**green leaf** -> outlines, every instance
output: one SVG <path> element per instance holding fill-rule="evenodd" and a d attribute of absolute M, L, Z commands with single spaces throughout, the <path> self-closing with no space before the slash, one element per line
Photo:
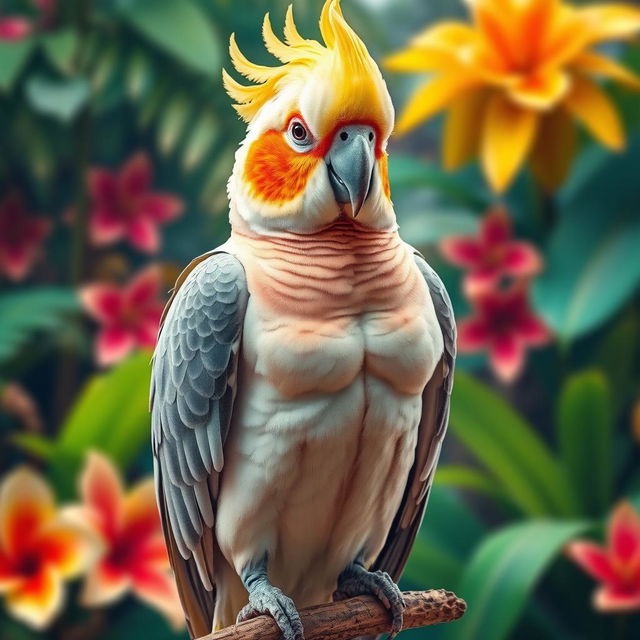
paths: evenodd
<path fill-rule="evenodd" d="M 567 381 L 560 396 L 558 411 L 558 443 L 563 462 L 576 493 L 582 503 L 582 510 L 585 515 L 600 516 L 608 509 L 611 503 L 613 484 L 613 411 L 611 397 L 607 381 L 599 371 L 588 371 L 571 376 Z"/>
<path fill-rule="evenodd" d="M 439 587 L 453 589 L 461 577 L 465 560 L 485 534 L 484 527 L 457 494 L 447 487 L 433 486 L 431 491 L 424 521 L 413 547 L 402 578 L 413 588 Z"/>
<path fill-rule="evenodd" d="M 581 533 L 589 525 L 581 522 L 566 522 L 539 520 L 515 524 L 488 536 L 477 550 L 469 563 L 457 592 L 468 602 L 468 611 L 461 620 L 447 627 L 444 636 L 448 640 L 500 640 L 507 638 L 524 609 L 537 582 L 553 559 L 568 541 Z"/>
<path fill-rule="evenodd" d="M 88 450 L 94 448 L 107 454 L 121 468 L 126 469 L 149 439 L 150 429 L 150 419 L 148 409 L 148 401 L 150 378 L 150 352 L 144 351 L 134 355 L 107 373 L 96 375 L 88 381 L 64 423 L 56 443 L 56 454 L 52 460 L 53 479 L 61 490 L 68 493 L 71 489 L 70 485 Z"/>
<path fill-rule="evenodd" d="M 640 183 L 637 179 L 635 169 L 640 161 L 640 138 L 635 138 L 625 154 L 614 156 L 595 152 L 588 154 L 581 172 L 565 190 L 559 202 L 562 215 L 552 234 L 545 254 L 546 270 L 534 283 L 533 298 L 536 309 L 563 341 L 570 342 L 598 328 L 614 315 L 627 300 L 631 299 L 640 284 L 640 261 L 637 257 L 640 240 L 640 218 L 637 213 L 637 204 L 640 197 Z"/>
<path fill-rule="evenodd" d="M 440 465 L 437 470 L 434 481 L 435 485 L 440 486 L 446 486 L 467 489 L 495 498 L 501 499 L 505 499 L 505 493 L 501 486 L 491 477 L 479 470 L 472 467 L 450 464 L 452 465 Z"/>
<path fill-rule="evenodd" d="M 219 131 L 218 121 L 209 113 L 203 113 L 197 120 L 195 125 L 190 133 L 185 146 L 182 162 L 184 170 L 189 171 L 199 165 L 207 154 L 211 149 Z"/>
<path fill-rule="evenodd" d="M 451 430 L 484 465 L 501 485 L 507 498 L 525 514 L 532 516 L 553 515 L 573 515 L 576 511 L 576 500 L 562 469 L 541 438 L 536 434 L 535 430 L 502 399 L 485 385 L 460 371 L 456 375 L 451 412 Z"/>
<path fill-rule="evenodd" d="M 151 85 L 153 74 L 153 69 L 151 64 L 147 55 L 141 51 L 137 51 L 132 55 L 127 64 L 126 77 L 126 87 L 128 95 L 133 99 L 139 99 L 148 90 Z"/>
<path fill-rule="evenodd" d="M 395 154 L 389 157 L 389 174 L 392 190 L 399 189 L 431 188 L 453 200 L 476 211 L 482 211 L 490 204 L 485 197 L 481 196 L 458 179 L 445 172 L 435 165 L 427 163 L 408 155 Z"/>
<path fill-rule="evenodd" d="M 55 333 L 66 323 L 70 315 L 79 312 L 79 304 L 75 292 L 70 289 L 51 287 L 42 287 L 11 293 L 5 293 L 0 298 L 0 365 L 15 357 L 25 345 L 33 336 L 44 332 Z"/>
<path fill-rule="evenodd" d="M 70 73 L 73 67 L 74 57 L 78 49 L 79 43 L 79 39 L 77 33 L 71 29 L 61 29 L 42 37 L 42 46 L 46 56 L 55 67 L 55 68 L 64 73 Z"/>
<path fill-rule="evenodd" d="M 121 0 L 122 14 L 129 24 L 152 42 L 178 61 L 201 73 L 211 76 L 219 74 L 221 61 L 219 40 L 207 15 L 193 0 L 130 0 Z"/>
<path fill-rule="evenodd" d="M 55 454 L 55 443 L 48 438 L 37 434 L 25 433 L 18 433 L 11 436 L 11 442 L 21 449 L 44 460 L 50 460 Z"/>
<path fill-rule="evenodd" d="M 190 101 L 183 95 L 176 95 L 171 99 L 160 117 L 158 133 L 158 146 L 163 154 L 169 154 L 174 150 L 177 143 L 181 140 L 185 128 L 192 112 Z"/>
<path fill-rule="evenodd" d="M 76 77 L 60 80 L 55 80 L 39 75 L 29 78 L 26 87 L 26 95 L 32 107 L 40 113 L 57 118 L 63 122 L 67 123 L 73 120 L 87 103 L 90 97 L 91 91 L 90 85 L 84 77 Z"/>
<path fill-rule="evenodd" d="M 0 90 L 7 92 L 12 88 L 14 83 L 28 60 L 35 47 L 35 40 L 29 38 L 21 41 L 11 42 L 0 42 Z"/>

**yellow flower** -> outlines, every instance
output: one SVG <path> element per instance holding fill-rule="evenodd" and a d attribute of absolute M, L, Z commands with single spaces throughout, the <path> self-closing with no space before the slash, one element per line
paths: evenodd
<path fill-rule="evenodd" d="M 609 78 L 636 89 L 640 88 L 640 77 L 592 48 L 602 42 L 628 39 L 640 29 L 640 10 L 620 4 L 598 4 L 576 8 L 559 0 L 467 0 L 473 20 L 472 25 L 456 21 L 445 21 L 430 27 L 412 40 L 409 47 L 389 57 L 385 64 L 392 70 L 406 72 L 428 72 L 434 74 L 410 99 L 398 121 L 397 132 L 404 133 L 443 109 L 448 110 L 444 133 L 444 164 L 450 171 L 458 168 L 474 157 L 479 155 L 486 178 L 497 193 L 505 190 L 527 157 L 531 156 L 533 169 L 542 185 L 550 190 L 558 186 L 566 175 L 575 149 L 575 132 L 571 118 L 578 120 L 603 144 L 614 150 L 621 150 L 625 143 L 623 128 L 614 106 L 591 76 Z"/>

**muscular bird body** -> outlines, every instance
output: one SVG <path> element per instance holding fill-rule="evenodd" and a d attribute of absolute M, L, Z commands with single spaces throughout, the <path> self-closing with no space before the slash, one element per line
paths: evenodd
<path fill-rule="evenodd" d="M 246 140 L 239 149 L 229 185 L 231 236 L 221 247 L 195 260 L 179 279 L 165 316 L 154 359 L 151 400 L 157 487 L 167 544 L 192 637 L 262 614 L 273 615 L 286 640 L 303 640 L 298 608 L 371 592 L 391 609 L 394 635 L 401 629 L 403 601 L 396 585 L 421 521 L 447 421 L 455 352 L 455 327 L 446 290 L 424 259 L 400 238 L 390 198 L 385 147 L 393 126 L 393 109 L 379 70 L 343 17 L 338 0 L 327 0 L 320 22 L 326 47 L 298 35 L 289 9 L 285 28 L 286 44 L 278 40 L 265 20 L 265 42 L 285 67 L 258 67 L 242 57 L 232 38 L 231 55 L 238 70 L 263 84 L 245 88 L 226 76 L 225 81 L 240 113 L 250 122 Z"/>

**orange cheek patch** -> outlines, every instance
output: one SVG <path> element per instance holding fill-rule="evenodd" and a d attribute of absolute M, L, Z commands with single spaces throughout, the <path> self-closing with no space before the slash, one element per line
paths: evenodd
<path fill-rule="evenodd" d="M 382 186 L 385 196 L 390 199 L 391 195 L 390 185 L 388 171 L 388 157 L 386 153 L 383 153 L 379 158 L 379 170 L 382 183 Z"/>
<path fill-rule="evenodd" d="M 247 155 L 245 166 L 245 178 L 251 186 L 252 196 L 259 200 L 272 204 L 286 203 L 294 199 L 304 191 L 311 176 L 321 160 L 317 155 L 296 153 L 287 143 L 282 133 L 277 131 L 268 131 L 252 144 Z"/>

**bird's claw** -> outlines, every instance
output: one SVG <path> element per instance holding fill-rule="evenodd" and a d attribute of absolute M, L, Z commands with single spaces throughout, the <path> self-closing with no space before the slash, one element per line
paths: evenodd
<path fill-rule="evenodd" d="M 334 595 L 334 600 L 341 600 L 362 595 L 373 595 L 378 598 L 385 607 L 391 612 L 392 624 L 389 640 L 394 638 L 402 631 L 404 611 L 406 607 L 401 591 L 386 572 L 382 571 L 369 572 L 362 565 L 354 563 L 341 574 L 338 583 L 338 587 Z"/>
<path fill-rule="evenodd" d="M 272 616 L 282 633 L 283 640 L 304 640 L 304 633 L 300 616 L 292 600 L 282 593 L 279 589 L 268 584 L 263 584 L 251 591 L 249 595 L 249 602 L 240 612 L 237 617 L 237 623 L 263 615 Z"/>

